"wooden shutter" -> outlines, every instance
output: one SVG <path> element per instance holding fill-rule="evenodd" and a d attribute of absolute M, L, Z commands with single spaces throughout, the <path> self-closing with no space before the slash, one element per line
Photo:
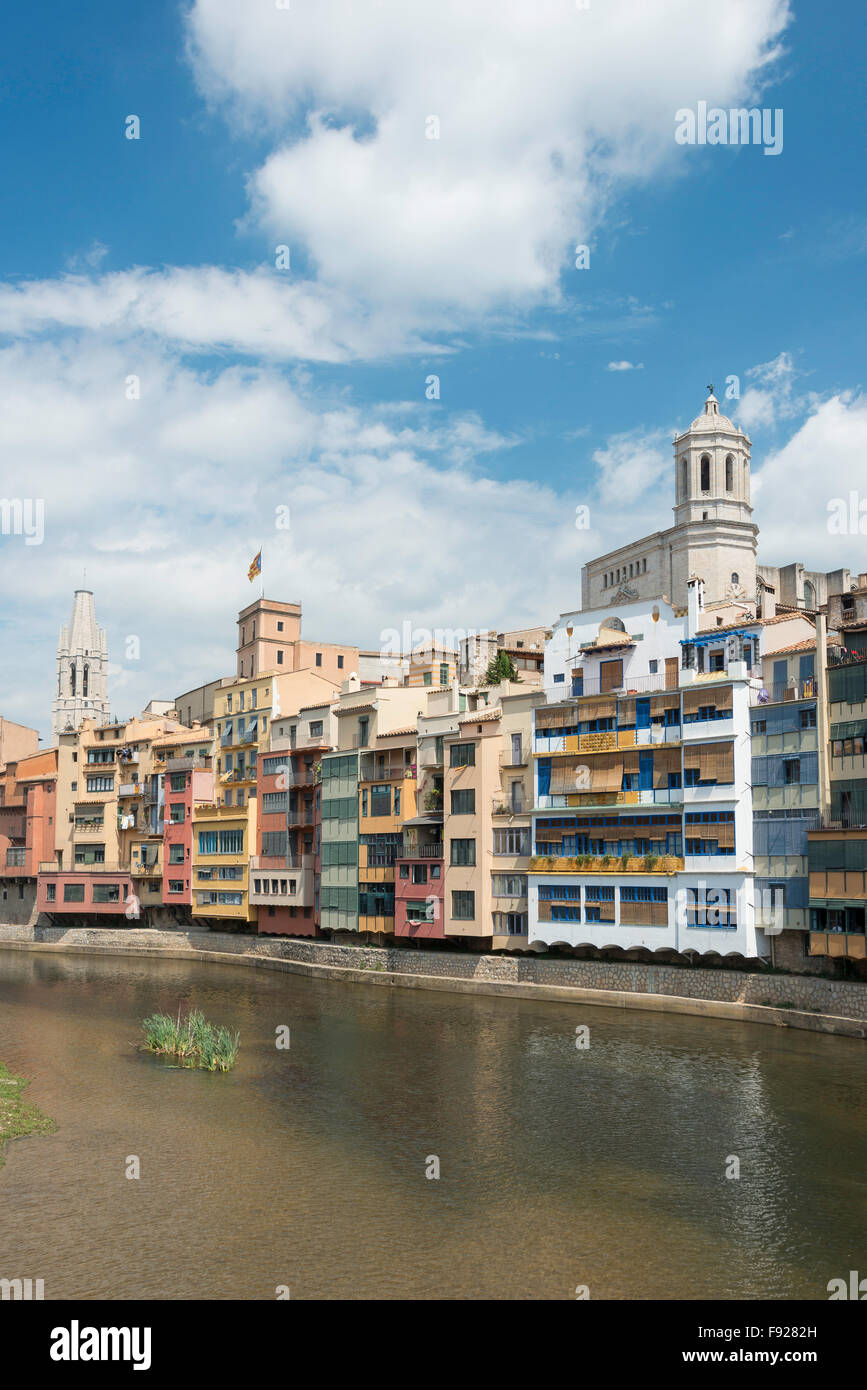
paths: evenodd
<path fill-rule="evenodd" d="M 623 684 L 623 660 L 619 659 L 600 662 L 600 688 L 603 692 L 620 688 Z"/>

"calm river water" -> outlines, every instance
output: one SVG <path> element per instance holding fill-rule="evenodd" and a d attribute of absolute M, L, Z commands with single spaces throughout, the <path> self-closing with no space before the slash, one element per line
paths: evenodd
<path fill-rule="evenodd" d="M 304 1298 L 573 1298 L 580 1284 L 595 1298 L 827 1298 L 827 1280 L 863 1267 L 867 1226 L 867 1139 L 863 1122 L 865 1042 L 758 1026 L 588 1007 L 348 985 L 229 965 L 36 954 L 0 949 L 0 1058 L 31 1082 L 27 1097 L 58 1122 L 57 1134 L 13 1142 L 0 1173 L 0 1277 L 43 1278 L 46 1298 L 273 1299 L 280 1284 Z M 155 1009 L 175 1010 L 191 1004 L 242 1034 L 239 1065 L 228 1076 L 178 1070 L 135 1050 L 139 1020 Z M 590 1025 L 590 1049 L 575 1049 L 575 1025 Z M 291 1048 L 277 1050 L 274 1031 L 283 1024 L 291 1030 Z M 142 1160 L 139 1181 L 124 1176 L 129 1154 Z M 740 1180 L 724 1177 L 729 1155 L 740 1159 Z M 439 1157 L 440 1179 L 424 1176 L 429 1155 Z"/>

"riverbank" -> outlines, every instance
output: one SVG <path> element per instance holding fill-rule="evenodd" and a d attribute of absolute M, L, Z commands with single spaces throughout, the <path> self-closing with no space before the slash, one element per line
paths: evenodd
<path fill-rule="evenodd" d="M 23 1091 L 30 1081 L 13 1075 L 0 1060 L 0 1168 L 4 1166 L 6 1145 L 13 1139 L 53 1132 L 56 1127 L 54 1121 L 23 1099 Z"/>
<path fill-rule="evenodd" d="M 237 963 L 315 977 L 386 986 L 542 999 L 740 1020 L 867 1039 L 867 985 L 818 977 L 685 968 L 636 962 L 483 955 L 445 951 L 426 951 L 200 931 L 105 928 L 24 927 L 0 924 L 0 946 L 33 951 L 155 956 Z"/>

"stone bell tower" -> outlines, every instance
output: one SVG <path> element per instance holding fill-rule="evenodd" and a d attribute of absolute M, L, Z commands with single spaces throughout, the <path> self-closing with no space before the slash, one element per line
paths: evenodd
<path fill-rule="evenodd" d="M 675 526 L 671 535 L 673 592 L 685 595 L 690 577 L 694 575 L 703 579 L 705 607 L 731 601 L 755 606 L 756 584 L 756 557 L 758 528 L 753 522 L 750 501 L 750 439 L 719 410 L 719 403 L 710 386 L 704 409 L 683 434 L 674 438 L 675 476 Z"/>
<path fill-rule="evenodd" d="M 56 744 L 60 733 L 69 727 L 76 730 L 83 719 L 92 718 L 104 723 L 110 713 L 107 695 L 107 644 L 105 631 L 96 624 L 93 591 L 80 589 L 75 591 L 71 621 L 68 627 L 61 627 L 57 655 L 57 686 L 52 711 L 52 742 Z"/>

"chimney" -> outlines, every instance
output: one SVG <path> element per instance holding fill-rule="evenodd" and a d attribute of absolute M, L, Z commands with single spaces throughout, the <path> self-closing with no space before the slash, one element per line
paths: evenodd
<path fill-rule="evenodd" d="M 704 606 L 704 581 L 697 576 L 692 576 L 688 582 L 687 629 L 687 638 L 693 638 L 702 625 Z"/>

